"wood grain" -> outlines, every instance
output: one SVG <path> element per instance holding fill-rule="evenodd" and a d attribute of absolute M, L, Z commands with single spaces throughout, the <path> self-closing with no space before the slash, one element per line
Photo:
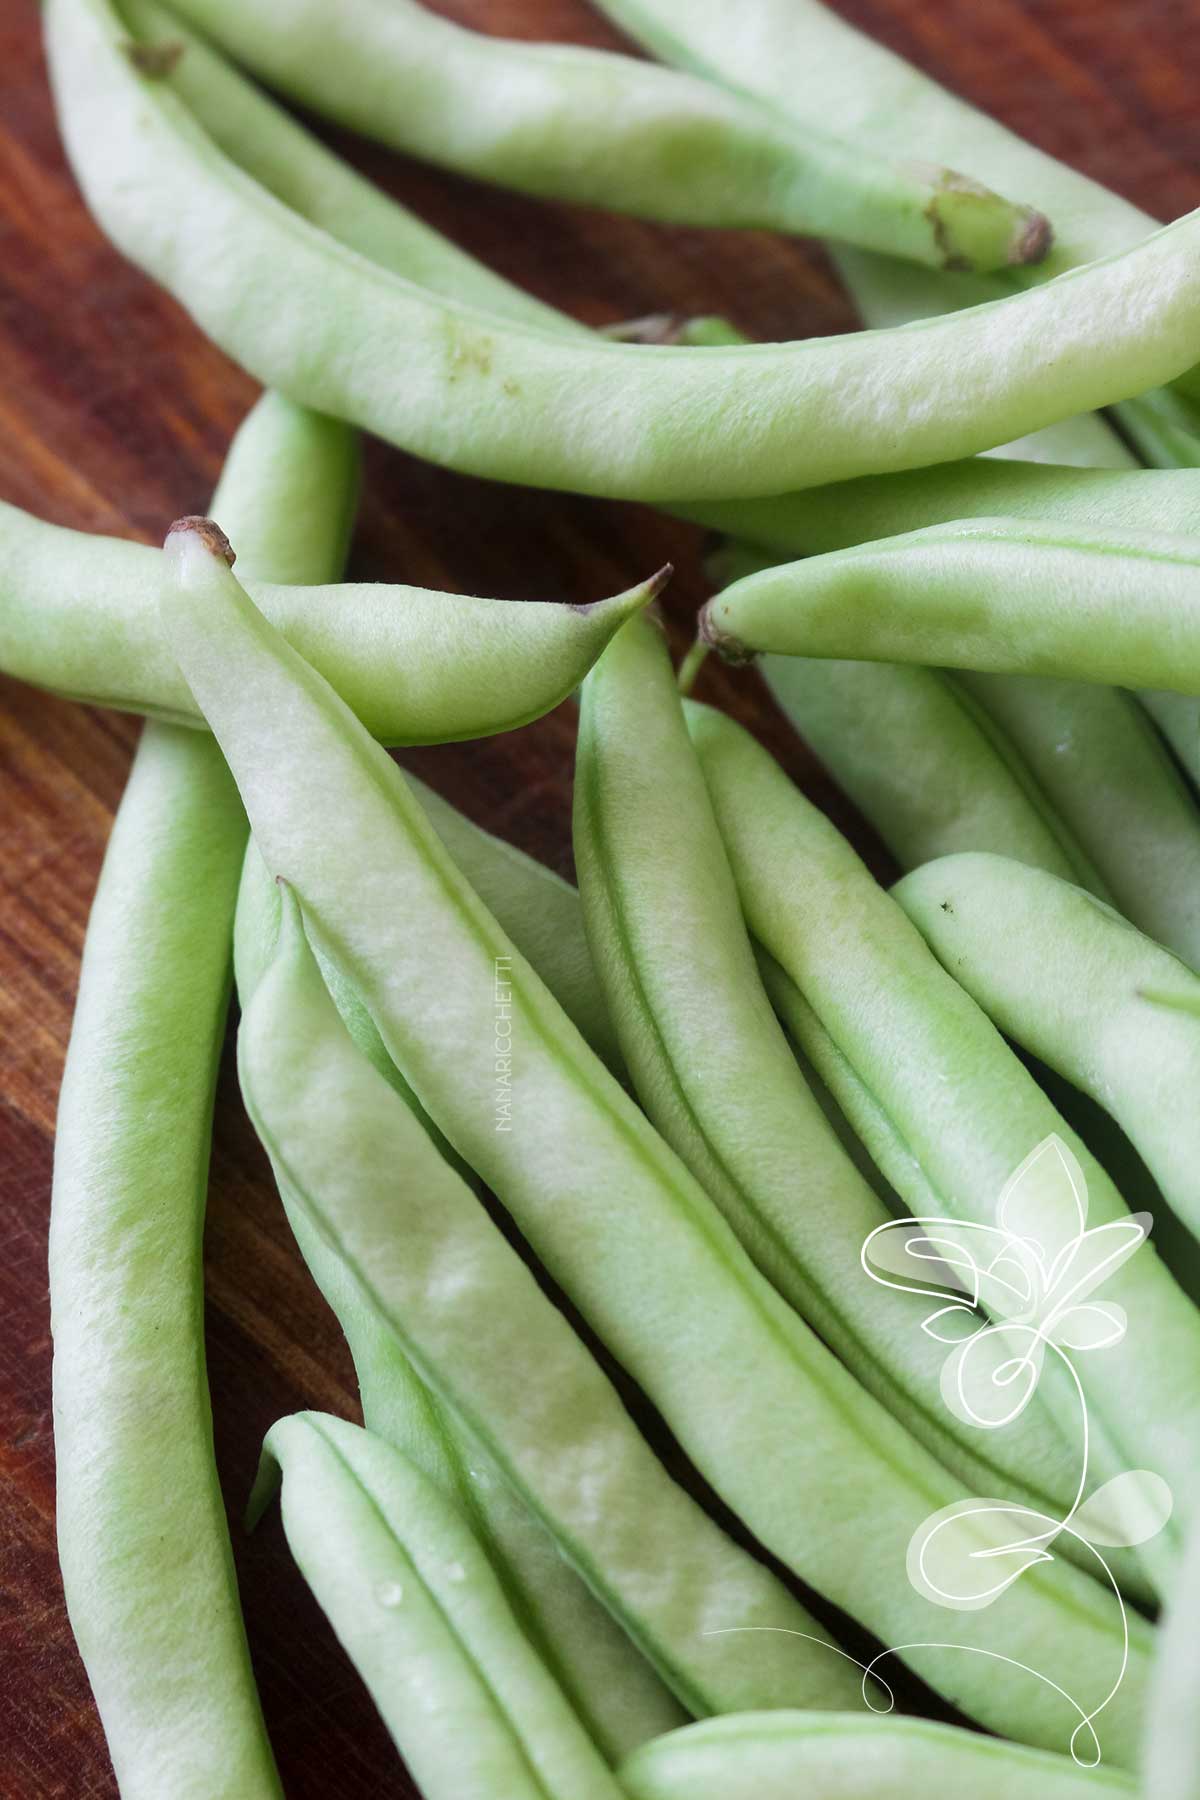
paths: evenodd
<path fill-rule="evenodd" d="M 14 1800 L 107 1798 L 117 1791 L 63 1608 L 54 1547 L 45 1248 L 54 1111 L 90 897 L 137 733 L 136 721 L 64 703 L 0 680 L 0 1274 L 0 1792 Z M 157 541 L 173 516 L 203 508 L 232 430 L 255 396 L 253 384 L 195 331 L 177 306 L 112 252 L 84 211 L 57 144 L 32 0 L 2 0 L 0 29 L 0 496 L 63 524 Z M 1200 204 L 1200 118 L 1195 105 L 1194 6 L 1176 0 L 842 0 L 847 16 L 1037 142 L 1165 218 Z M 724 313 L 755 338 L 792 337 L 850 329 L 853 315 L 819 252 L 777 238 L 674 230 L 521 201 L 334 136 L 332 140 L 380 183 L 514 281 L 596 324 L 663 308 Z M 461 590 L 581 601 L 621 587 L 670 558 L 678 568 L 666 610 L 680 645 L 703 592 L 699 534 L 640 509 L 485 485 L 445 474 L 373 444 L 352 574 Z M 279 1414 L 312 1404 L 358 1416 L 347 1354 L 293 1247 L 261 1156 L 242 1113 L 230 1064 L 221 1078 L 207 1240 L 208 1348 L 218 1454 L 232 1518 L 239 1516 L 264 1431 Z M 274 1519 L 249 1542 L 234 1532 L 254 1659 L 287 1793 L 295 1800 L 347 1800 L 409 1792 L 368 1700 L 296 1575 Z M 573 719 L 568 708 L 505 739 L 418 753 L 404 759 L 473 816 L 567 872 Z M 443 9 L 484 30 L 618 47 L 619 36 L 577 0 L 458 0 Z M 873 857 L 877 849 L 775 714 L 754 677 L 709 673 L 702 691 L 751 722 Z"/>

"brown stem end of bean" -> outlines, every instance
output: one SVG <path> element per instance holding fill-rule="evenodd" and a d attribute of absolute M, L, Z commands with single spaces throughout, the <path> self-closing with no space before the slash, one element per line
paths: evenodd
<path fill-rule="evenodd" d="M 191 533 L 200 538 L 209 553 L 224 560 L 227 565 L 234 566 L 235 553 L 227 536 L 213 520 L 201 515 L 188 515 L 176 520 L 171 526 L 167 534 L 168 538 L 177 533 Z"/>
<path fill-rule="evenodd" d="M 724 661 L 733 665 L 744 665 L 754 660 L 756 652 L 746 647 L 739 639 L 721 630 L 715 620 L 713 608 L 715 603 L 711 600 L 702 607 L 698 617 L 698 640 L 717 652 Z"/>
<path fill-rule="evenodd" d="M 1013 265 L 1026 265 L 1037 264 L 1044 260 L 1052 246 L 1054 237 L 1053 228 L 1048 218 L 1040 212 L 1031 211 L 1015 236 L 1010 260 Z"/>

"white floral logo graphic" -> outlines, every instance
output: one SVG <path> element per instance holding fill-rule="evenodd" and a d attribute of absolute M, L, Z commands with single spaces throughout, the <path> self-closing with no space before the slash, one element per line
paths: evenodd
<path fill-rule="evenodd" d="M 1147 1469 L 1120 1473 L 1089 1493 L 1089 1420 L 1084 1388 L 1072 1357 L 1099 1353 L 1124 1339 L 1128 1323 L 1121 1307 L 1097 1295 L 1104 1282 L 1134 1254 L 1150 1232 L 1149 1214 L 1127 1216 L 1089 1228 L 1087 1191 L 1082 1169 L 1066 1144 L 1052 1135 L 1035 1149 L 1004 1187 L 997 1204 L 995 1226 L 940 1217 L 891 1220 L 870 1233 L 862 1249 L 863 1268 L 880 1284 L 941 1302 L 922 1323 L 922 1331 L 948 1347 L 940 1384 L 946 1406 L 960 1421 L 982 1430 L 999 1430 L 1016 1420 L 1035 1397 L 1049 1357 L 1066 1370 L 1079 1412 L 1082 1463 L 1074 1502 L 1060 1519 L 1010 1500 L 968 1497 L 934 1513 L 914 1533 L 907 1552 L 907 1574 L 917 1592 L 945 1609 L 974 1610 L 992 1605 L 1029 1567 L 1053 1561 L 1054 1540 L 1070 1536 L 1094 1558 L 1117 1598 L 1126 1643 L 1120 1669 L 1108 1696 L 1088 1712 L 1063 1693 L 1080 1718 L 1069 1744 L 1073 1758 L 1088 1767 L 1101 1761 L 1094 1720 L 1119 1690 L 1128 1654 L 1127 1622 L 1121 1594 L 1100 1547 L 1131 1547 L 1157 1534 L 1171 1514 L 1171 1493 L 1163 1479 Z"/>

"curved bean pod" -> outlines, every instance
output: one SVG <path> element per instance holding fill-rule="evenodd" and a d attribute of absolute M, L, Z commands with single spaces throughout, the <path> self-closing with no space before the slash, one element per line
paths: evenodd
<path fill-rule="evenodd" d="M 897 135 L 918 120 L 922 153 L 971 170 L 1002 189 L 1026 195 L 1054 220 L 1057 238 L 1045 265 L 1047 275 L 1125 249 L 1155 229 L 1154 219 L 1028 143 L 945 89 L 815 0 L 753 0 L 740 10 L 734 32 L 723 0 L 600 0 L 601 10 L 662 59 L 765 101 L 784 115 L 819 130 L 835 117 L 844 136 L 874 154 L 895 155 Z"/>
<path fill-rule="evenodd" d="M 571 693 L 620 624 L 661 590 L 666 571 L 626 593 L 588 605 L 499 601 L 380 583 L 292 585 L 250 580 L 256 603 L 334 686 L 372 733 L 388 744 L 442 742 L 508 730 L 542 715 Z M 171 587 L 160 550 L 52 526 L 0 503 L 0 668 L 9 674 L 74 698 L 187 724 L 203 723 L 157 623 L 159 599 Z"/>
<path fill-rule="evenodd" d="M 973 452 L 1072 413 L 1136 393 L 1178 373 L 1191 357 L 1200 321 L 1200 289 L 1193 252 L 1200 216 L 1179 221 L 1126 254 L 1026 294 L 914 328 L 783 346 L 677 349 L 562 339 L 455 306 L 367 264 L 301 220 L 226 160 L 162 83 L 137 71 L 109 0 L 50 0 L 44 13 L 50 69 L 67 148 L 90 205 L 116 244 L 175 293 L 205 331 L 261 379 L 314 407 L 355 421 L 426 459 L 486 477 L 645 500 L 759 493 L 886 468 L 908 467 Z M 236 246 L 236 254 L 214 255 L 213 244 Z"/>
<path fill-rule="evenodd" d="M 715 1207 L 588 1048 L 456 870 L 392 762 L 329 689 L 255 610 L 228 569 L 216 537 L 194 525 L 174 530 L 167 543 L 180 582 L 163 615 L 172 645 L 235 770 L 268 866 L 296 885 L 309 931 L 363 992 L 389 1049 L 438 1125 L 499 1196 L 552 1276 L 659 1408 L 686 1453 L 765 1546 L 900 1652 L 924 1677 L 1003 1730 L 1044 1743 L 1065 1744 L 1076 1716 L 1052 1688 L 1008 1665 L 999 1680 L 973 1647 L 1035 1665 L 1049 1646 L 1098 1699 L 1123 1654 L 1126 1621 L 1096 1583 L 1064 1563 L 1030 1569 L 996 1614 L 958 1613 L 947 1651 L 947 1617 L 903 1578 L 907 1543 L 928 1515 L 960 1497 L 944 1472 L 860 1387 L 754 1270 Z M 1108 1754 L 1126 1760 L 1141 1675 L 1143 1634 L 1133 1627 L 1128 1675 L 1105 1717 Z M 495 1006 L 498 970 L 514 1044 L 499 1116 L 493 1058 L 479 1054 L 480 1020 Z M 792 1678 L 828 1704 L 847 1685 L 837 1657 L 793 1643 Z M 736 1600 L 724 1608 L 719 1630 L 741 1630 Z"/>
<path fill-rule="evenodd" d="M 662 220 L 702 226 L 749 227 L 837 237 L 934 266 L 988 269 L 1044 257 L 1050 242 L 1048 221 L 948 170 L 866 154 L 827 132 L 798 127 L 717 85 L 633 59 L 568 44 L 516 42 L 461 28 L 413 0 L 348 0 L 333 18 L 320 0 L 286 0 L 282 7 L 249 0 L 176 0 L 181 11 L 243 64 L 291 98 L 394 148 L 482 180 L 530 193 Z"/>
<path fill-rule="evenodd" d="M 1080 888 L 1001 857 L 968 854 L 941 859 L 905 877 L 892 891 L 937 957 L 1008 1038 L 1017 1041 L 1112 1113 L 1138 1150 L 1176 1214 L 1200 1237 L 1200 1205 L 1195 1174 L 1200 1165 L 1200 1136 L 1185 1098 L 1200 1086 L 1200 975 Z M 1158 996 L 1178 995 L 1177 1007 Z"/>
<path fill-rule="evenodd" d="M 255 1693 L 214 1458 L 204 1353 L 200 1241 L 206 1194 L 212 1100 L 228 992 L 228 933 L 245 833 L 237 795 L 216 745 L 200 736 L 163 726 L 148 729 L 119 809 L 91 913 L 59 1107 L 49 1247 L 59 1556 L 71 1625 L 97 1702 L 121 1792 L 132 1800 L 159 1800 L 166 1791 L 197 1800 L 247 1800 L 281 1793 Z"/>
<path fill-rule="evenodd" d="M 291 902 L 278 952 L 247 1009 L 238 1045 L 242 1088 L 292 1216 L 302 1215 L 330 1257 L 355 1313 L 394 1338 L 443 1404 L 459 1444 L 482 1443 L 487 1453 L 474 1487 L 498 1467 L 553 1535 L 560 1549 L 694 1714 L 728 1709 L 754 1693 L 762 1704 L 851 1703 L 853 1675 L 826 1636 L 767 1570 L 734 1545 L 669 1476 L 636 1428 L 607 1377 L 470 1191 L 441 1159 L 409 1111 L 361 1057 L 341 1025 Z M 744 1639 L 710 1631 L 728 1611 L 760 1629 Z"/>
<path fill-rule="evenodd" d="M 1099 1796 L 1134 1796 L 1138 1787 L 1129 1777 L 1106 1769 L 1080 1768 L 1065 1758 L 974 1735 L 957 1728 L 911 1717 L 851 1717 L 779 1714 L 731 1716 L 686 1727 L 643 1747 L 622 1765 L 619 1779 L 632 1800 L 797 1800 L 804 1794 L 815 1800 L 960 1800 L 969 1793 L 973 1800 L 1095 1800 Z"/>
<path fill-rule="evenodd" d="M 1103 1170 L 1069 1129 L 975 1002 L 942 968 L 896 902 L 882 890 L 834 826 L 801 795 L 766 751 L 729 719 L 688 702 L 687 713 L 751 932 L 788 977 L 796 1000 L 784 1016 L 892 1184 L 915 1212 L 995 1223 L 994 1206 L 1005 1184 L 1035 1148 L 1056 1133 L 1077 1156 L 1087 1181 L 1091 1225 L 1126 1218 L 1128 1210 Z M 1095 1458 L 1104 1474 L 1145 1464 L 1170 1482 L 1183 1513 L 1195 1505 L 1191 1445 L 1200 1426 L 1200 1319 L 1148 1243 L 1110 1277 L 1104 1292 L 1125 1307 L 1132 1325 L 1123 1343 L 1105 1350 L 1102 1371 L 1085 1362 L 1081 1372 Z M 1181 1525 L 1173 1523 L 1143 1556 L 1166 1566 Z M 1050 1383 L 1045 1398 L 1078 1420 L 1077 1397 Z"/>
<path fill-rule="evenodd" d="M 364 1682 L 426 1800 L 617 1800 L 620 1789 L 521 1630 L 495 1576 L 466 1522 L 427 1479 L 395 1449 L 362 1429 L 327 1415 L 309 1412 L 281 1419 L 268 1432 L 250 1514 L 262 1513 L 279 1481 L 285 1532 L 294 1557 Z"/>
<path fill-rule="evenodd" d="M 204 1358 L 201 1245 L 215 1081 L 227 1007 L 230 925 L 247 824 L 218 747 L 201 734 L 150 724 L 143 735 L 109 843 L 88 926 L 77 1003 L 59 1103 L 49 1243 L 59 1553 L 69 1614 L 97 1701 L 121 1791 L 128 1800 L 159 1800 L 166 1793 L 195 1800 L 258 1800 L 280 1792 L 251 1674 L 214 1456 Z M 268 393 L 235 437 L 215 499 L 242 531 L 247 564 L 315 580 L 336 574 L 353 508 L 357 469 L 352 435 Z"/>
<path fill-rule="evenodd" d="M 944 1351 L 920 1330 L 926 1310 L 914 1297 L 876 1289 L 861 1277 L 861 1245 L 891 1215 L 845 1154 L 797 1066 L 757 975 L 733 878 L 685 722 L 665 644 L 651 623 L 638 620 L 622 630 L 583 684 L 575 787 L 574 841 L 584 919 L 634 1085 L 651 1119 L 723 1212 L 756 1265 L 889 1412 L 973 1491 L 1014 1494 L 1069 1505 L 1077 1476 L 1075 1452 L 1044 1415 L 1027 1415 L 1023 1431 L 988 1435 L 959 1426 L 942 1401 L 939 1383 Z"/>
<path fill-rule="evenodd" d="M 982 671 L 1063 676 L 1102 683 L 1156 687 L 1200 695 L 1200 539 L 1160 533 L 1104 530 L 992 518 L 936 527 L 751 574 L 706 603 L 701 616 L 701 634 L 732 661 L 760 652 L 921 663 Z"/>
<path fill-rule="evenodd" d="M 1196 1800 L 1200 1792 L 1200 1720 L 1194 1700 L 1200 1687 L 1200 1638 L 1195 1631 L 1196 1610 L 1200 1602 L 1200 1536 L 1193 1534 L 1176 1588 L 1169 1602 L 1164 1622 L 1160 1628 L 1143 1749 L 1141 1791 L 1155 1800 Z"/>

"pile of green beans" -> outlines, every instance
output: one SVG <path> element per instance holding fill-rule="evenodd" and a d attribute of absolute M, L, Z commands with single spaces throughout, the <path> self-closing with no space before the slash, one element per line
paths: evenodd
<path fill-rule="evenodd" d="M 1156 230 L 1152 220 L 975 113 L 809 0 L 681 0 L 602 0 L 603 9 L 663 62 L 476 34 L 410 0 L 172 0 L 43 0 L 47 65 L 68 158 L 103 230 L 266 390 L 235 439 L 208 517 L 179 518 L 160 549 L 67 530 L 0 503 L 0 670 L 58 694 L 146 716 L 91 915 L 60 1107 L 50 1239 L 59 1538 L 66 1600 L 125 1797 L 251 1800 L 280 1793 L 239 1610 L 204 1378 L 201 1240 L 215 1085 L 233 963 L 239 1085 L 302 1259 L 348 1341 L 363 1424 L 302 1408 L 269 1428 L 246 1520 L 258 1526 L 276 1492 L 292 1555 L 426 1800 L 915 1800 L 1194 1796 L 1200 1338 L 1193 1085 L 1200 1076 L 1200 212 Z M 664 221 L 825 237 L 868 329 L 818 341 L 753 346 L 724 320 L 656 314 L 596 332 L 507 283 L 359 176 L 225 57 L 288 97 L 386 145 L 494 186 Z M 671 569 L 590 604 L 510 601 L 340 580 L 357 507 L 360 427 L 449 470 L 650 504 L 721 534 L 694 649 L 676 675 L 654 603 Z M 578 889 L 468 819 L 388 753 L 509 731 L 577 701 L 573 842 Z M 889 892 L 747 729 L 685 697 L 710 647 L 748 662 L 904 871 Z M 1145 1190 L 1171 1254 L 1146 1244 Z"/>

